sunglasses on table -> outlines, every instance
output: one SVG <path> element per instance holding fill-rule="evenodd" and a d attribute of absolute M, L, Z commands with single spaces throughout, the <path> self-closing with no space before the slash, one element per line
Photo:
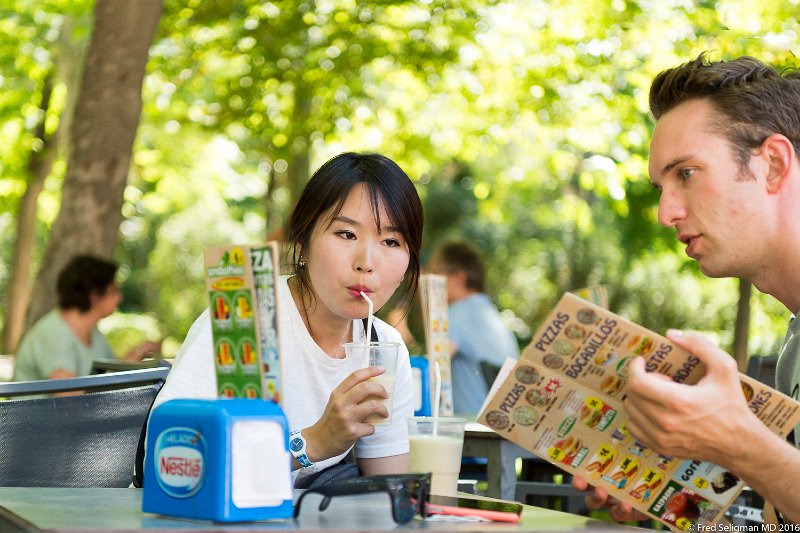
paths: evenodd
<path fill-rule="evenodd" d="M 301 494 L 295 505 L 294 518 L 299 517 L 301 503 L 307 494 L 312 493 L 321 494 L 323 498 L 319 506 L 319 511 L 324 511 L 329 505 L 333 496 L 345 496 L 378 492 L 386 492 L 390 497 L 393 520 L 399 524 L 404 524 L 412 520 L 417 513 L 427 518 L 426 502 L 429 496 L 431 473 L 423 474 L 402 474 L 382 475 L 362 477 L 307 490 Z"/>

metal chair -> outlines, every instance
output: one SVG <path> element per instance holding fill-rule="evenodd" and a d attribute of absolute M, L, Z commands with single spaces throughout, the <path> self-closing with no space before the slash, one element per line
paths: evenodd
<path fill-rule="evenodd" d="M 168 361 L 164 359 L 148 359 L 140 361 L 124 361 L 99 359 L 93 361 L 91 367 L 90 374 L 100 374 L 112 372 L 116 372 L 161 367 L 171 368 L 172 364 Z"/>
<path fill-rule="evenodd" d="M 586 514 L 585 493 L 574 488 L 570 482 L 570 476 L 559 469 L 541 460 L 536 459 L 524 461 L 521 475 L 515 486 L 515 500 L 526 504 L 553 509 L 575 514 Z M 562 477 L 562 483 L 556 482 L 556 476 Z"/>
<path fill-rule="evenodd" d="M 38 487 L 128 487 L 131 483 L 138 439 L 153 402 L 170 369 L 161 367 L 64 379 L 0 384 L 0 398 L 25 396 L 29 398 L 0 401 L 0 486 Z M 85 391 L 80 395 L 31 397 L 71 391 Z"/>
<path fill-rule="evenodd" d="M 488 389 L 490 389 L 496 379 L 501 367 L 490 363 L 485 361 L 481 361 L 480 364 L 481 371 Z"/>
<path fill-rule="evenodd" d="M 766 355 L 762 356 L 752 355 L 749 359 L 746 374 L 751 377 L 770 387 L 775 388 L 775 372 L 779 355 Z"/>

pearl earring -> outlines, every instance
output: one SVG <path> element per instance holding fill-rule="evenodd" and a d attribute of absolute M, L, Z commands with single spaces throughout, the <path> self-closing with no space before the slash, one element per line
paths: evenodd
<path fill-rule="evenodd" d="M 301 268 L 305 266 L 306 265 L 306 261 L 302 259 L 299 260 L 298 266 Z"/>

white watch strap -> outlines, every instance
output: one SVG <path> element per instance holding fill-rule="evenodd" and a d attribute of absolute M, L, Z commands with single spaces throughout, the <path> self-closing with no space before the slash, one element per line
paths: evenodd
<path fill-rule="evenodd" d="M 309 458 L 307 454 L 307 444 L 305 439 L 302 435 L 300 431 L 295 431 L 290 434 L 290 451 L 293 456 L 301 466 L 303 468 L 310 468 L 314 463 Z"/>

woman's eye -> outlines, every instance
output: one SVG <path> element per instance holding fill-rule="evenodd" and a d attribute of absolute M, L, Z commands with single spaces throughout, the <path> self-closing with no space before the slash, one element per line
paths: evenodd
<path fill-rule="evenodd" d="M 684 168 L 679 170 L 679 175 L 682 180 L 687 180 L 694 174 L 695 170 L 696 169 L 690 168 Z"/>
<path fill-rule="evenodd" d="M 337 231 L 336 234 L 341 237 L 345 239 L 351 240 L 356 238 L 355 233 L 351 231 L 348 231 L 345 230 L 341 231 Z"/>
<path fill-rule="evenodd" d="M 384 241 L 388 246 L 393 247 L 399 247 L 400 245 L 400 241 L 396 239 L 390 238 Z"/>

